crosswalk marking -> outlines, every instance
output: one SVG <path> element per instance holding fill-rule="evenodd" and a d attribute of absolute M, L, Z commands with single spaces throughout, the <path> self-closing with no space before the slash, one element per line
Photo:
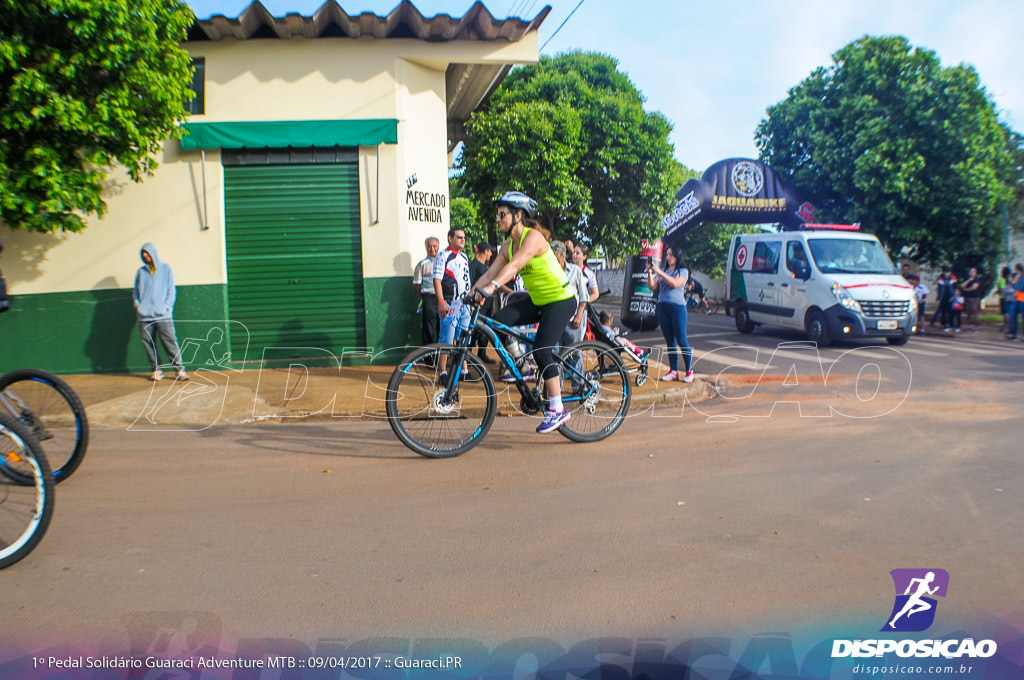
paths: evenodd
<path fill-rule="evenodd" d="M 924 356 L 943 357 L 949 356 L 949 352 L 938 352 L 924 349 L 914 346 L 903 346 L 899 347 L 899 351 L 914 354 L 919 354 Z"/>
<path fill-rule="evenodd" d="M 733 347 L 745 349 L 756 349 L 759 357 L 777 357 L 782 359 L 801 360 L 817 362 L 821 360 L 826 361 L 832 361 L 840 355 L 850 351 L 856 351 L 857 357 L 885 360 L 893 359 L 896 355 L 892 352 L 876 348 L 859 347 L 848 350 L 832 348 L 833 349 L 813 348 L 808 345 L 808 349 L 792 350 L 768 347 L 758 347 L 720 340 L 711 340 L 710 343 L 726 347 Z"/>
<path fill-rule="evenodd" d="M 1001 353 L 997 347 L 986 348 L 977 347 L 957 342 L 954 347 L 946 342 L 940 341 L 928 340 L 924 342 L 930 347 L 941 347 L 957 352 L 964 352 L 982 355 L 991 355 Z"/>
<path fill-rule="evenodd" d="M 710 368 L 700 369 L 700 362 L 749 371 L 762 371 L 769 367 L 781 370 L 789 367 L 783 364 L 789 361 L 820 362 L 827 366 L 844 354 L 852 351 L 859 358 L 884 361 L 895 359 L 900 355 L 939 359 L 957 355 L 979 356 L 1003 356 L 1024 350 L 1024 343 L 1007 342 L 1005 346 L 996 341 L 936 336 L 929 337 L 915 336 L 907 345 L 890 347 L 869 345 L 845 346 L 813 349 L 809 347 L 805 349 L 800 348 L 801 341 L 784 341 L 775 346 L 760 346 L 744 343 L 732 331 L 718 333 L 712 332 L 689 334 L 690 338 L 701 338 L 701 345 L 718 347 L 711 351 L 693 350 L 693 358 L 699 372 L 708 372 Z"/>
<path fill-rule="evenodd" d="M 701 362 L 709 362 L 739 368 L 753 370 L 762 370 L 767 367 L 767 364 L 753 362 L 750 356 L 742 358 L 716 351 L 717 352 L 694 352 L 694 365 L 699 367 Z"/>

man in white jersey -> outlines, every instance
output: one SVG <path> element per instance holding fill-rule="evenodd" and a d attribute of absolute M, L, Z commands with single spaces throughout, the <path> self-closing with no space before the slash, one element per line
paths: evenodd
<path fill-rule="evenodd" d="M 470 270 L 468 257 L 463 251 L 466 237 L 463 229 L 452 227 L 448 233 L 448 247 L 441 251 L 434 261 L 434 276 L 433 283 L 441 321 L 439 342 L 453 344 L 459 335 L 469 328 L 469 308 L 462 303 L 462 298 L 470 289 Z M 439 365 L 440 372 L 444 374 L 448 357 L 441 355 Z"/>

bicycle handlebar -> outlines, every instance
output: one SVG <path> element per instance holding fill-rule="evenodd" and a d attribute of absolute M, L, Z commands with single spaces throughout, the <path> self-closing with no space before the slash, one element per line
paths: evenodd
<path fill-rule="evenodd" d="M 488 295 L 479 289 L 475 289 L 463 295 L 461 299 L 464 304 L 479 305 L 483 305 L 493 300 L 494 294 Z M 482 297 L 483 301 L 477 302 L 477 297 L 478 295 Z"/>

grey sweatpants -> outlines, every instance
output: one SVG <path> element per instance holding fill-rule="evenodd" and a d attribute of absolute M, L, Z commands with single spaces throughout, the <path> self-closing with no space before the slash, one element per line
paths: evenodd
<path fill-rule="evenodd" d="M 156 371 L 160 366 L 155 340 L 158 335 L 175 371 L 180 371 L 184 369 L 172 319 L 160 319 L 158 320 L 140 320 L 140 336 L 152 370 Z"/>

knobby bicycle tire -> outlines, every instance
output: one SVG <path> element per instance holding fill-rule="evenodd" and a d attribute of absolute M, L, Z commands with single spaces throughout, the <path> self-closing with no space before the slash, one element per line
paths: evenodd
<path fill-rule="evenodd" d="M 47 530 L 53 513 L 55 482 L 46 458 L 30 431 L 14 419 L 4 414 L 0 414 L 0 468 L 5 474 L 0 476 L 0 569 L 10 566 L 27 556 L 38 544 Z M 25 483 L 19 482 L 16 478 L 25 479 Z"/>
<path fill-rule="evenodd" d="M 40 369 L 19 369 L 0 376 L 0 409 L 18 420 L 30 429 L 45 452 L 52 469 L 55 481 L 59 483 L 71 475 L 81 464 L 88 448 L 89 428 L 85 409 L 80 399 L 70 386 L 58 376 Z"/>
<path fill-rule="evenodd" d="M 460 455 L 479 443 L 489 430 L 495 417 L 497 398 L 493 379 L 481 360 L 475 355 L 467 351 L 455 398 L 451 404 L 443 403 L 444 387 L 440 384 L 437 366 L 441 355 L 447 355 L 449 372 L 459 349 L 450 345 L 432 345 L 414 351 L 397 366 L 388 382 L 385 403 L 386 414 L 390 426 L 401 442 L 418 454 L 432 458 L 444 458 Z"/>
<path fill-rule="evenodd" d="M 561 371 L 563 378 L 563 405 L 571 412 L 571 419 L 558 430 L 562 435 L 575 442 L 595 442 L 605 439 L 619 428 L 628 412 L 631 400 L 631 380 L 623 362 L 617 351 L 600 342 L 584 341 L 572 345 L 557 355 L 560 363 L 565 365 Z M 581 385 L 574 384 L 574 374 L 567 366 L 576 366 L 577 359 L 588 382 Z"/>

